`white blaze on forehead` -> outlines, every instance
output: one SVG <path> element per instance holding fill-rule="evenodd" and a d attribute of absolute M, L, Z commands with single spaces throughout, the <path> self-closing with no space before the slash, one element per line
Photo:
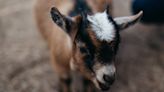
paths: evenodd
<path fill-rule="evenodd" d="M 105 65 L 107 66 L 103 66 L 97 70 L 96 71 L 96 77 L 98 80 L 99 81 L 103 83 L 105 83 L 104 79 L 103 78 L 104 75 L 113 76 L 116 71 L 115 66 L 113 65 Z"/>
<path fill-rule="evenodd" d="M 109 21 L 108 16 L 106 12 L 106 11 L 102 13 L 98 13 L 92 16 L 88 15 L 87 18 L 89 21 L 90 23 L 91 21 L 91 25 L 93 29 L 93 31 L 97 34 L 95 35 L 99 38 L 98 39 L 103 41 L 103 40 L 107 41 L 111 42 L 110 41 L 114 40 L 115 34 L 116 32 L 114 26 L 110 20 Z"/>

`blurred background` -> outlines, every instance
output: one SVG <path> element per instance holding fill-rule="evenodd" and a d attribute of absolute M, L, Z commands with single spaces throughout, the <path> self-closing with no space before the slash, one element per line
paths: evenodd
<path fill-rule="evenodd" d="M 57 81 L 56 76 L 49 61 L 49 54 L 47 46 L 37 30 L 33 13 L 33 6 L 35 0 L 0 0 L 0 92 L 57 92 L 56 90 L 57 86 L 56 81 Z M 109 92 L 164 92 L 164 24 L 146 24 L 138 23 L 138 24 L 122 32 L 121 33 L 122 40 L 119 52 L 117 58 L 117 80 Z M 122 16 L 131 15 L 131 0 L 113 0 L 113 10 L 114 16 Z"/>

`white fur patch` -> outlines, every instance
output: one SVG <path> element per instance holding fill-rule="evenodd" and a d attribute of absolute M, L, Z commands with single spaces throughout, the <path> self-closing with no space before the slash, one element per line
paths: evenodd
<path fill-rule="evenodd" d="M 96 77 L 100 82 L 105 83 L 105 82 L 103 78 L 104 75 L 107 75 L 112 76 L 116 71 L 115 66 L 113 65 L 105 65 L 107 66 L 103 66 L 98 70 L 96 70 Z"/>
<path fill-rule="evenodd" d="M 76 71 L 77 70 L 77 66 L 75 65 L 73 61 L 74 61 L 73 58 L 72 58 L 70 62 L 70 66 L 71 70 Z"/>
<path fill-rule="evenodd" d="M 113 40 L 115 36 L 115 29 L 113 25 L 108 18 L 108 16 L 106 12 L 106 11 L 102 13 L 98 13 L 92 16 L 88 15 L 87 18 L 92 24 L 91 25 L 93 29 L 93 31 L 97 34 L 95 35 L 99 38 L 97 39 L 104 41 L 102 40 L 108 41 L 109 41 L 109 42 Z"/>

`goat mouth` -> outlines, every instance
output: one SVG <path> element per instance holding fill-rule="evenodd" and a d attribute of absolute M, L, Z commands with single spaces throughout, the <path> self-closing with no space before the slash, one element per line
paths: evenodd
<path fill-rule="evenodd" d="M 100 82 L 98 82 L 98 84 L 100 88 L 100 90 L 104 91 L 108 91 L 109 90 L 111 85 L 102 83 Z"/>
<path fill-rule="evenodd" d="M 94 79 L 93 82 L 98 89 L 102 91 L 108 91 L 110 89 L 111 85 L 107 83 L 103 83 L 101 82 L 96 79 Z"/>

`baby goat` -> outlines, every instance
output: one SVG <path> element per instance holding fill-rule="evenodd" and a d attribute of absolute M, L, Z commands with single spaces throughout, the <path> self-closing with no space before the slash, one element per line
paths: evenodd
<path fill-rule="evenodd" d="M 72 17 L 66 16 L 60 13 L 58 9 L 54 7 L 50 10 L 50 12 L 53 22 L 48 18 L 47 18 L 49 23 L 44 25 L 44 21 L 47 22 L 47 20 L 40 18 L 42 19 L 37 18 L 38 25 L 49 26 L 51 26 L 49 28 L 45 29 L 40 28 L 41 32 L 46 39 L 47 39 L 49 46 L 51 55 L 51 59 L 54 66 L 56 73 L 60 76 L 63 92 L 69 92 L 70 88 L 69 87 L 71 81 L 70 80 L 70 71 L 73 70 L 77 71 L 88 80 L 89 80 L 94 83 L 97 88 L 103 91 L 104 91 L 108 90 L 113 83 L 115 79 L 115 77 L 116 69 L 114 64 L 115 60 L 115 56 L 116 56 L 120 41 L 120 34 L 119 36 L 120 31 L 136 23 L 141 17 L 143 13 L 142 11 L 139 13 L 133 16 L 122 17 L 116 18 L 112 18 L 109 13 L 109 8 L 108 6 L 104 12 L 99 12 L 91 15 L 85 14 L 87 13 L 78 14 Z M 36 7 L 36 17 L 38 17 L 42 16 L 38 11 Z M 49 15 L 45 15 L 47 16 L 51 17 Z M 43 1 L 45 0 L 42 0 L 39 2 Z M 65 0 L 61 0 L 61 2 L 63 1 Z M 52 6 L 48 6 L 46 7 L 50 7 Z"/>

